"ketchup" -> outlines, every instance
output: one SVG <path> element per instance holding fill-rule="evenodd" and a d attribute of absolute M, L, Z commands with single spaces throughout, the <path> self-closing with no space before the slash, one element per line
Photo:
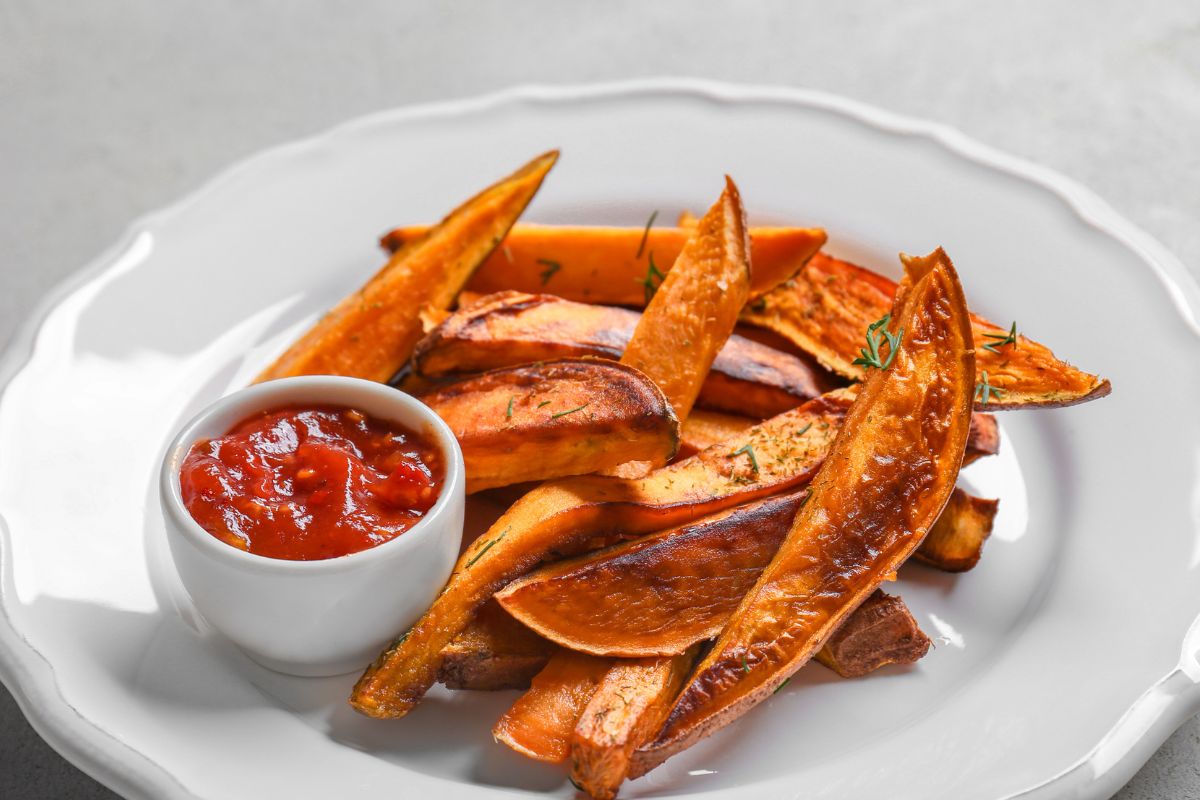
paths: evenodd
<path fill-rule="evenodd" d="M 428 439 L 403 426 L 375 419 L 348 407 L 284 407 L 255 414 L 234 426 L 225 436 L 193 443 L 182 465 L 180 479 L 183 501 L 192 517 L 210 534 L 236 548 L 272 558 L 291 560 L 328 559 L 368 549 L 399 536 L 416 524 L 436 502 L 445 474 L 440 452 Z"/>

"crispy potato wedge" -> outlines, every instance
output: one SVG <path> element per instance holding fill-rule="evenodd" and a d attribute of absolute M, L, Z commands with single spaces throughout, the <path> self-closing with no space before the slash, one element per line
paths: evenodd
<path fill-rule="evenodd" d="M 1000 449 L 1000 432 L 995 416 L 989 413 L 975 412 L 972 416 L 966 451 L 964 456 L 963 467 L 983 457 L 997 454 Z"/>
<path fill-rule="evenodd" d="M 527 206 L 558 157 L 557 150 L 542 155 L 465 202 L 435 226 L 392 255 L 386 266 L 364 285 L 333 308 L 256 378 L 257 382 L 290 376 L 322 374 L 353 376 L 386 383 L 406 364 L 423 332 L 423 318 L 450 307 L 459 291 L 494 249 Z"/>
<path fill-rule="evenodd" d="M 749 306 L 742 312 L 742 322 L 767 328 L 783 336 L 837 374 L 856 380 L 863 376 L 862 367 L 853 363 L 863 347 L 865 330 L 891 309 L 896 283 L 880 275 L 822 253 L 812 258 L 795 278 Z M 979 376 L 987 370 L 989 385 L 1000 390 L 1000 395 L 977 396 L 977 410 L 1066 406 L 1105 396 L 1112 390 L 1109 381 L 1081 371 L 1056 358 L 1048 348 L 1021 335 L 1013 343 L 1002 344 L 1009 331 L 972 314 L 971 320 Z"/>
<path fill-rule="evenodd" d="M 519 753 L 535 760 L 553 763 L 564 762 L 570 753 L 572 732 L 590 699 L 612 663 L 611 659 L 602 659 L 561 649 L 552 656 L 547 664 L 533 679 L 530 687 L 499 720 L 492 729 L 494 738 Z"/>
<path fill-rule="evenodd" d="M 713 646 L 697 666 L 655 740 L 637 751 L 641 769 L 651 767 L 733 721 L 773 692 L 822 647 L 843 620 L 909 557 L 932 527 L 952 493 L 967 442 L 974 381 L 974 354 L 970 322 L 957 273 L 941 249 L 923 258 L 905 258 L 906 275 L 898 293 L 891 319 L 904 332 L 885 369 L 870 370 L 804 506 L 800 509 L 782 546 L 745 597 Z"/>
<path fill-rule="evenodd" d="M 815 655 L 815 659 L 844 678 L 860 677 L 889 664 L 913 664 L 927 653 L 931 644 L 929 637 L 921 630 L 905 604 L 898 598 L 877 589 L 846 620 L 829 638 L 823 647 Z"/>
<path fill-rule="evenodd" d="M 948 572 L 963 572 L 972 569 L 979 562 L 984 544 L 991 533 L 999 501 L 972 496 L 960 488 L 956 488 L 942 514 L 915 554 L 917 560 Z"/>
<path fill-rule="evenodd" d="M 494 598 L 516 620 L 557 645 L 599 656 L 638 657 L 680 654 L 693 644 L 719 635 L 743 597 L 778 550 L 807 494 L 805 489 L 738 506 L 689 523 L 578 557 L 547 565 L 507 585 Z M 889 653 L 902 652 L 913 643 L 913 637 L 868 642 L 860 634 L 874 623 L 860 619 L 853 627 L 848 619 L 842 639 L 859 648 L 843 647 L 842 652 L 856 657 L 838 669 L 836 656 L 830 652 L 828 665 L 843 674 L 861 674 L 872 669 L 863 652 L 881 664 L 889 663 Z M 960 514 L 960 505 L 950 502 L 942 516 Z M 900 627 L 914 628 L 911 616 L 895 620 Z M 890 602 L 899 610 L 905 607 L 897 597 Z"/>
<path fill-rule="evenodd" d="M 641 307 L 647 303 L 644 281 L 660 280 L 650 269 L 651 258 L 658 274 L 668 274 L 694 228 L 594 227 L 556 226 L 516 224 L 467 285 L 469 291 L 483 295 L 507 289 L 532 293 L 549 292 L 566 299 L 588 303 Z M 826 233 L 818 228 L 751 227 L 750 232 L 754 273 L 750 297 L 759 297 L 795 275 L 826 241 Z M 380 241 L 388 251 L 420 238 L 430 230 L 425 225 L 394 229 Z"/>
<path fill-rule="evenodd" d="M 557 358 L 590 356 L 620 359 L 639 321 L 640 313 L 628 309 L 577 303 L 552 296 L 500 291 L 450 315 L 417 345 L 413 361 L 414 370 L 422 376 L 437 377 L 451 373 L 472 372 Z M 733 333 L 718 352 L 701 386 L 697 404 L 703 407 L 730 410 L 763 418 L 776 415 L 837 386 L 841 382 L 804 360 Z"/>
<path fill-rule="evenodd" d="M 617 661 L 608 670 L 579 719 L 571 738 L 571 776 L 574 784 L 596 800 L 613 800 L 629 772 L 632 754 L 643 743 L 656 733 L 696 659 L 698 645 L 679 656 Z"/>
<path fill-rule="evenodd" d="M 479 608 L 496 592 L 543 561 L 579 552 L 579 548 L 595 536 L 616 531 L 631 536 L 677 525 L 732 506 L 804 485 L 820 466 L 853 394 L 837 389 L 687 459 L 656 470 L 643 480 L 584 476 L 545 483 L 523 497 L 462 555 L 444 590 L 418 622 L 371 663 L 353 689 L 350 704 L 367 716 L 400 717 L 412 709 L 437 677 L 443 649 L 470 624 Z"/>
<path fill-rule="evenodd" d="M 420 397 L 451 427 L 464 453 L 468 493 L 496 487 L 600 471 L 637 458 L 661 466 L 673 458 L 678 448 L 679 424 L 668 402 L 654 382 L 635 369 L 616 362 L 597 359 L 564 359 L 499 369 L 439 388 Z"/>
<path fill-rule="evenodd" d="M 438 682 L 452 689 L 491 691 L 506 689 L 527 689 L 533 678 L 559 648 L 518 622 L 493 601 L 489 601 L 482 608 L 476 619 L 443 650 L 441 668 L 438 675 Z"/>
<path fill-rule="evenodd" d="M 646 373 L 661 388 L 681 421 L 686 419 L 716 357 L 736 325 L 738 315 L 747 298 L 751 278 L 750 245 L 740 194 L 733 180 L 726 176 L 725 190 L 692 232 L 670 272 L 653 294 L 620 360 Z"/>

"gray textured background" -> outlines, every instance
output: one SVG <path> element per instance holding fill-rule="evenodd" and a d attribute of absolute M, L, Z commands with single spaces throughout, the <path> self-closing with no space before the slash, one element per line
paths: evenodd
<path fill-rule="evenodd" d="M 0 0 L 0 343 L 47 290 L 112 242 L 131 218 L 172 201 L 230 163 L 267 146 L 310 134 L 363 113 L 397 105 L 476 94 L 522 82 L 580 82 L 667 74 L 812 87 L 833 91 L 896 111 L 946 122 L 989 144 L 1053 167 L 1089 186 L 1200 272 L 1200 2 L 1028 0 L 1001 3 L 922 0 L 839 3 L 821 2 L 517 2 L 404 3 L 396 2 L 158 2 L 58 3 Z M 30 731 L 8 694 L 0 688 L 0 798 L 111 797 L 57 756 Z M 1121 800 L 1200 797 L 1200 721 L 1193 719 L 1175 735 L 1118 796 Z"/>

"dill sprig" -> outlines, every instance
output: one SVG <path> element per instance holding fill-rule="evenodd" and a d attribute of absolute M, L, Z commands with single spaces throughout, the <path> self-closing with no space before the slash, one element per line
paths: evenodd
<path fill-rule="evenodd" d="M 729 454 L 733 457 L 744 454 L 748 456 L 753 470 L 756 474 L 760 471 L 759 466 L 753 446 L 751 444 L 747 444 Z"/>
<path fill-rule="evenodd" d="M 560 262 L 542 258 L 538 258 L 535 262 L 548 268 L 539 273 L 541 280 L 541 285 L 545 286 L 554 274 L 561 270 L 562 266 Z"/>
<path fill-rule="evenodd" d="M 774 690 L 772 694 L 776 694 L 783 689 L 790 683 L 791 677 L 788 677 Z"/>
<path fill-rule="evenodd" d="M 649 217 L 645 225 L 639 244 L 635 258 L 640 258 L 644 251 L 648 239 L 648 235 L 658 215 L 658 210 L 654 210 Z"/>
<path fill-rule="evenodd" d="M 515 399 L 515 395 L 510 397 L 507 407 L 505 416 L 506 420 L 510 420 L 512 418 L 513 410 Z"/>
<path fill-rule="evenodd" d="M 901 327 L 896 334 L 889 333 L 886 326 L 891 322 L 890 312 L 874 323 L 869 325 L 866 333 L 867 347 L 860 350 L 862 356 L 853 361 L 853 365 L 862 365 L 866 370 L 873 367 L 885 371 L 892 363 L 896 355 L 905 330 Z M 889 352 L 886 359 L 881 359 L 879 349 L 885 339 L 889 346 Z"/>
<path fill-rule="evenodd" d="M 587 407 L 591 403 L 585 403 L 585 404 L 576 408 L 564 411 L 558 412 L 552 415 L 551 419 L 557 419 L 564 416 L 575 413 L 582 410 Z"/>
<path fill-rule="evenodd" d="M 465 568 L 469 568 L 481 558 L 496 544 L 504 538 L 510 529 L 505 529 L 496 539 L 486 542 L 479 551 L 465 566 Z"/>
<path fill-rule="evenodd" d="M 999 354 L 999 348 L 1008 345 L 1017 346 L 1017 325 L 1014 320 L 1008 334 L 985 333 L 984 336 L 995 341 L 984 344 L 982 348 L 993 353 Z"/>
<path fill-rule="evenodd" d="M 635 279 L 635 282 L 643 286 L 645 293 L 645 303 L 648 305 L 665 278 L 665 274 L 660 271 L 655 265 L 653 255 L 653 251 L 650 251 L 648 259 L 648 265 L 646 277 L 639 279 Z"/>
<path fill-rule="evenodd" d="M 986 406 L 993 397 L 998 400 L 1002 399 L 1005 390 L 990 384 L 989 379 L 988 370 L 982 371 L 982 380 L 976 384 L 975 391 L 975 398 L 980 400 L 982 405 Z"/>

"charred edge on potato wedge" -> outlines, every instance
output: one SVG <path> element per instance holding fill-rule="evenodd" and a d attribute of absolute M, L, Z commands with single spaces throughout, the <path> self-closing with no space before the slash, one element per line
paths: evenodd
<path fill-rule="evenodd" d="M 998 500 L 975 497 L 956 487 L 945 510 L 915 555 L 917 560 L 948 572 L 963 572 L 974 568 L 980 559 L 983 547 L 991 532 L 999 504 Z"/>
<path fill-rule="evenodd" d="M 420 398 L 449 425 L 461 447 L 465 461 L 468 493 L 513 484 L 597 472 L 635 458 L 661 465 L 672 459 L 678 447 L 679 424 L 666 398 L 652 380 L 633 368 L 614 362 L 595 359 L 563 359 L 495 370 L 429 392 Z"/>
<path fill-rule="evenodd" d="M 830 637 L 815 657 L 820 663 L 845 678 L 860 677 L 886 665 L 915 663 L 927 653 L 931 644 L 929 637 L 920 629 L 911 613 L 901 599 L 877 589 L 846 620 Z"/>

